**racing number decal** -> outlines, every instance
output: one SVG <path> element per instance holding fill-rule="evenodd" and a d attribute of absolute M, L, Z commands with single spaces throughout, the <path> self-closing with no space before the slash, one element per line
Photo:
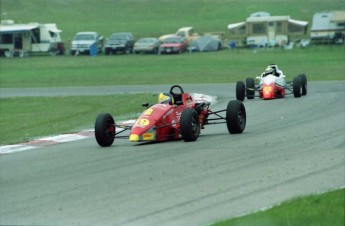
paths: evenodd
<path fill-rule="evenodd" d="M 145 126 L 149 125 L 150 121 L 148 119 L 142 118 L 143 119 L 138 119 L 140 120 L 136 123 L 143 126 Z"/>
<path fill-rule="evenodd" d="M 264 88 L 264 92 L 266 92 L 267 93 L 272 91 L 272 87 L 270 86 L 265 86 Z"/>

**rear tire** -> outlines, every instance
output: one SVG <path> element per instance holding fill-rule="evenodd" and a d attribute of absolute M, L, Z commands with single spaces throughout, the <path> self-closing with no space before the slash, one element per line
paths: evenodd
<path fill-rule="evenodd" d="M 307 78 L 305 74 L 301 74 L 297 76 L 300 78 L 302 90 L 302 95 L 307 95 Z"/>
<path fill-rule="evenodd" d="M 301 97 L 301 81 L 299 77 L 295 77 L 293 80 L 293 93 L 295 98 L 297 98 Z"/>
<path fill-rule="evenodd" d="M 198 114 L 195 109 L 186 109 L 182 112 L 180 122 L 181 135 L 183 139 L 185 142 L 196 141 L 200 133 L 200 124 Z"/>
<path fill-rule="evenodd" d="M 242 102 L 238 100 L 231 100 L 233 101 L 229 101 L 226 111 L 226 121 L 228 130 L 230 134 L 238 134 L 243 132 L 245 128 L 246 124 L 246 111 L 244 106 Z"/>
<path fill-rule="evenodd" d="M 95 124 L 95 137 L 97 142 L 100 146 L 105 147 L 111 146 L 115 138 L 116 129 L 115 128 L 115 123 L 113 118 L 110 113 L 106 113 L 104 114 L 99 114 L 97 118 Z"/>
<path fill-rule="evenodd" d="M 255 83 L 253 78 L 247 78 L 246 81 L 246 87 L 247 99 L 254 99 L 255 97 Z"/>
<path fill-rule="evenodd" d="M 240 81 L 237 81 L 236 86 L 236 99 L 242 101 L 244 101 L 245 97 L 245 86 L 244 82 Z"/>

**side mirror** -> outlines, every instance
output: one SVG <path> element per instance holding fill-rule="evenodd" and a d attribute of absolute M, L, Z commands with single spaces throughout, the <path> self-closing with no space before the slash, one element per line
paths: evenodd
<path fill-rule="evenodd" d="M 145 107 L 147 108 L 151 105 L 149 103 L 145 103 L 141 105 L 143 106 L 141 107 Z"/>

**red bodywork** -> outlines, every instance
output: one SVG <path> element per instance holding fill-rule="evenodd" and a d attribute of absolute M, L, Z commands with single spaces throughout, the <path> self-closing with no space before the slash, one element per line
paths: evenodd
<path fill-rule="evenodd" d="M 180 135 L 180 118 L 183 110 L 187 108 L 195 108 L 196 104 L 188 93 L 182 93 L 180 97 L 181 101 L 176 101 L 180 104 L 175 105 L 167 104 L 156 104 L 150 107 L 141 114 L 132 127 L 130 134 L 129 140 L 134 142 L 141 141 L 155 141 L 174 140 L 179 139 Z M 199 120 L 202 129 L 204 120 L 208 113 L 208 108 L 204 108 L 199 114 Z"/>
<path fill-rule="evenodd" d="M 265 100 L 270 99 L 281 98 L 285 96 L 285 89 L 282 87 L 278 85 L 277 85 L 273 82 L 274 83 L 267 84 L 263 84 L 263 85 L 259 91 L 259 94 L 260 98 L 265 99 Z"/>

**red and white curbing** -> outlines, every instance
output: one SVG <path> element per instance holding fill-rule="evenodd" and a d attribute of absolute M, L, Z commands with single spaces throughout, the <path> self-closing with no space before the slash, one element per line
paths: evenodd
<path fill-rule="evenodd" d="M 71 134 L 65 134 L 54 136 L 35 139 L 31 141 L 19 144 L 12 145 L 0 146 L 0 155 L 2 154 L 6 154 L 25 151 L 38 148 L 44 147 L 50 145 L 80 140 L 88 138 L 93 136 L 94 131 L 92 130 L 86 130 L 79 133 Z"/>
<path fill-rule="evenodd" d="M 94 132 L 93 128 L 88 130 L 84 130 L 78 133 L 64 134 L 54 136 L 35 139 L 31 141 L 23 143 L 12 145 L 10 145 L 0 146 L 0 155 L 13 153 L 25 151 L 43 147 L 50 145 L 69 142 L 74 141 L 86 139 L 92 137 L 94 137 Z M 198 94 L 195 93 L 191 94 L 194 101 L 199 102 L 209 102 L 214 104 L 216 101 L 216 97 L 202 94 Z M 131 124 L 135 121 L 133 120 L 127 120 L 129 121 L 121 122 L 121 124 L 125 124 L 127 123 Z"/>

